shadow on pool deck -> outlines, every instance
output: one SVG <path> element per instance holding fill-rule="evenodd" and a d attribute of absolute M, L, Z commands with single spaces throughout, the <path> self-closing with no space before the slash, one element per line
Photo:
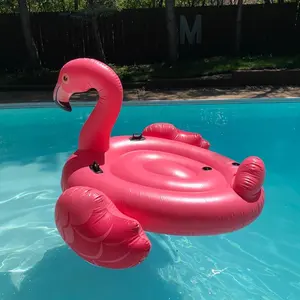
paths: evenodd
<path fill-rule="evenodd" d="M 253 87 L 227 88 L 207 88 L 185 89 L 153 90 L 136 89 L 124 91 L 124 101 L 137 100 L 177 100 L 192 99 L 196 100 L 207 99 L 238 99 L 249 98 L 253 99 L 258 98 L 277 98 L 296 97 L 300 97 L 300 88 L 289 86 L 284 87 L 266 86 L 260 87 L 257 86 Z M 51 91 L 13 91 L 11 92 L 0 92 L 0 103 L 22 103 L 51 102 L 53 96 Z M 91 91 L 91 92 L 80 94 L 75 94 L 71 97 L 73 101 L 92 101 L 97 100 L 97 93 Z"/>
<path fill-rule="evenodd" d="M 11 281 L 8 273 L 0 273 L 0 300 L 7 300 L 94 300 L 98 299 L 109 300 L 119 300 L 123 299 L 138 300 L 152 300 L 156 298 L 178 300 L 182 298 L 173 284 L 163 280 L 158 274 L 158 268 L 163 267 L 171 261 L 171 256 L 156 241 L 152 239 L 153 247 L 149 257 L 140 265 L 134 268 L 125 270 L 113 270 L 98 268 L 91 265 L 83 261 L 74 254 L 65 246 L 50 250 L 46 253 L 42 260 L 35 265 L 32 269 L 26 272 L 19 290 L 15 287 Z"/>

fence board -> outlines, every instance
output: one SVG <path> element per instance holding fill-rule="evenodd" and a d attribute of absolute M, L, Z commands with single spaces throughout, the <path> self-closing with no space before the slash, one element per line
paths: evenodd
<path fill-rule="evenodd" d="M 122 64 L 159 62 L 167 59 L 168 49 L 168 39 L 167 35 L 165 10 L 161 8 L 152 9 L 126 10 L 98 18 L 100 34 L 107 60 L 112 63 Z M 59 68 L 67 61 L 76 57 L 99 57 L 90 19 L 74 13 L 36 13 L 31 15 L 32 31 L 43 66 L 51 69 Z M 297 13 L 297 7 L 295 3 L 278 5 L 247 5 L 243 6 L 242 29 L 242 53 L 246 55 L 251 54 L 283 54 L 298 53 L 300 49 L 299 28 L 299 22 L 296 17 Z M 197 15 L 201 15 L 201 43 L 196 44 L 194 35 L 190 44 L 186 38 L 183 44 L 179 43 L 180 59 L 195 59 L 208 56 L 233 54 L 235 41 L 237 5 L 220 7 L 176 8 L 176 13 L 178 28 L 180 33 L 180 18 L 185 19 L 191 32 Z M 12 69 L 24 67 L 27 59 L 26 50 L 21 28 L 20 18 L 18 14 L 0 15 L 0 35 L 1 41 L 0 54 L 0 69 Z"/>

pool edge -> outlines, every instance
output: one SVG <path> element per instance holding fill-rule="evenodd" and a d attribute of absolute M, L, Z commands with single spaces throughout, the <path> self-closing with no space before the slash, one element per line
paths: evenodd
<path fill-rule="evenodd" d="M 240 104 L 263 103 L 293 103 L 300 102 L 300 97 L 286 97 L 284 98 L 242 98 L 232 99 L 228 98 L 212 99 L 195 100 L 191 99 L 183 100 L 140 100 L 124 101 L 122 106 L 134 106 L 157 105 L 174 105 L 193 104 L 197 105 L 206 104 L 217 105 L 221 103 L 224 104 Z M 31 102 L 9 103 L 0 103 L 0 109 L 15 109 L 40 108 L 50 108 L 57 107 L 53 101 L 48 102 Z M 74 101 L 71 106 L 78 107 L 90 107 L 95 105 L 95 101 Z"/>

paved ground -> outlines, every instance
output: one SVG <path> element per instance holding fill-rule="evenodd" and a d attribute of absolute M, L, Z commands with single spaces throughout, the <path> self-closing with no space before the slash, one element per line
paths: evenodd
<path fill-rule="evenodd" d="M 257 98 L 277 98 L 300 97 L 300 87 L 247 87 L 245 88 L 232 88 L 228 89 L 220 88 L 221 89 L 216 88 L 179 90 L 157 91 L 146 91 L 141 89 L 137 90 L 129 90 L 125 91 L 124 96 L 126 101 L 135 100 L 171 100 L 175 99 L 180 100 L 191 99 L 195 100 L 208 99 L 218 99 Z M 52 92 L 40 91 L 30 92 L 26 91 L 22 92 L 18 91 L 19 92 L 0 92 L 0 103 L 41 102 L 45 102 L 52 101 Z M 79 94 L 72 96 L 73 100 L 96 100 L 98 95 L 94 92 L 90 92 L 83 94 Z"/>

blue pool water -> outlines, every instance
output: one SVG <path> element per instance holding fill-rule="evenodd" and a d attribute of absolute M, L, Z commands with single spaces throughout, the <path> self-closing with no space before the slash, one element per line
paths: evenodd
<path fill-rule="evenodd" d="M 137 133 L 150 123 L 162 121 L 171 122 L 182 129 L 199 132 L 211 142 L 212 149 L 239 161 L 250 155 L 260 156 L 265 161 L 267 172 L 265 185 L 266 195 L 265 209 L 258 220 L 246 228 L 234 233 L 210 237 L 178 237 L 150 234 L 153 245 L 149 258 L 135 269 L 118 271 L 96 268 L 80 259 L 66 247 L 57 233 L 53 219 L 54 205 L 60 193 L 60 173 L 67 156 L 76 149 L 79 130 L 91 111 L 92 107 L 76 107 L 71 114 L 56 108 L 17 109 L 0 109 L 0 300 L 94 300 L 98 299 L 105 300 L 199 300 L 203 299 L 230 300 L 273 300 L 277 299 L 300 300 L 300 294 L 300 159 L 300 103 L 280 103 L 224 104 L 218 102 L 214 104 L 157 105 L 145 106 L 124 106 L 113 132 L 114 135 Z"/>

